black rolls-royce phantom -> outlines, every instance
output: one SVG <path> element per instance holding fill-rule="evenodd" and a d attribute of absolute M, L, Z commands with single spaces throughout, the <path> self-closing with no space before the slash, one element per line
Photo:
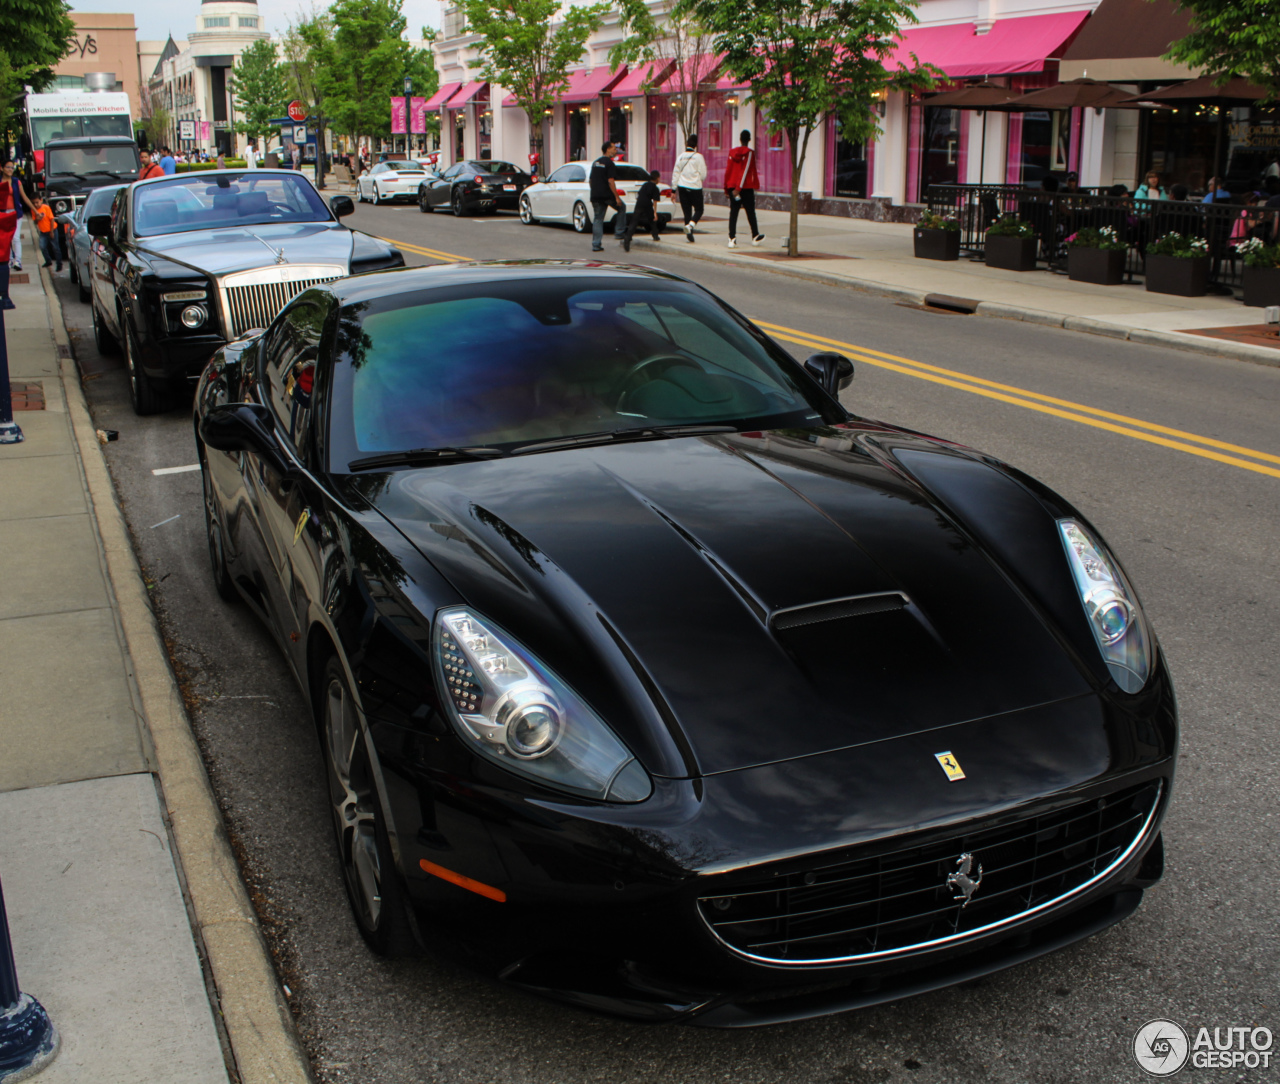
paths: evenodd
<path fill-rule="evenodd" d="M 92 303 L 95 338 L 100 352 L 124 351 L 133 406 L 138 415 L 155 413 L 174 403 L 178 392 L 191 387 L 214 352 L 253 328 L 265 328 L 291 299 L 306 288 L 352 274 L 404 265 L 403 254 L 387 243 L 339 224 L 338 218 L 355 210 L 349 196 L 334 196 L 327 205 L 309 180 L 297 172 L 280 170 L 221 170 L 171 176 L 138 182 L 120 190 L 109 213 L 90 217 L 87 231 L 100 241 L 92 254 Z"/>

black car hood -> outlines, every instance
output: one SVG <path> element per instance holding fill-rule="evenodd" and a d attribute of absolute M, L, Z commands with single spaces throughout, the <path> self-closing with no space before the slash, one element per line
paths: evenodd
<path fill-rule="evenodd" d="M 398 472 L 362 482 L 361 490 L 477 609 L 515 633 L 581 691 L 601 661 L 539 639 L 539 627 L 604 623 L 622 640 L 676 735 L 704 775 L 780 761 L 983 718 L 1087 693 L 1092 688 L 1041 618 L 984 551 L 905 474 L 842 431 L 831 436 L 748 433 L 580 449 Z M 783 628 L 776 611 L 868 594 L 881 596 L 888 608 Z M 921 438 L 914 446 L 942 451 Z"/>
<path fill-rule="evenodd" d="M 352 251 L 352 233 L 335 222 L 316 223 L 279 223 L 183 232 L 138 238 L 138 244 L 143 250 L 201 270 L 212 275 L 221 275 L 237 271 L 260 268 L 273 262 L 271 256 L 257 238 L 276 250 L 282 249 L 288 263 L 326 263 L 348 269 Z"/>

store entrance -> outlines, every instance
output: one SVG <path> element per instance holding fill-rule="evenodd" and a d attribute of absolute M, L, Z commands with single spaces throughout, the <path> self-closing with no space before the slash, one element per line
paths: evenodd
<path fill-rule="evenodd" d="M 960 112 L 954 109 L 924 106 L 922 110 L 922 136 L 920 158 L 919 198 L 923 200 L 931 184 L 956 184 L 959 179 Z"/>

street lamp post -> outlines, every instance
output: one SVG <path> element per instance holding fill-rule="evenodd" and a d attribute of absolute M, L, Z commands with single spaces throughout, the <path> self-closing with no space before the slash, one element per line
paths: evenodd
<path fill-rule="evenodd" d="M 2 890 L 0 888 L 0 1080 L 21 1079 L 39 1071 L 55 1057 L 59 1044 L 58 1033 L 41 1004 L 29 995 L 22 993 L 18 985 Z M 2 344 L 2 320 L 0 316 L 0 344 Z M 7 379 L 4 386 L 7 399 Z"/>
<path fill-rule="evenodd" d="M 412 121 L 411 114 L 412 78 L 408 75 L 404 76 L 403 82 L 405 109 L 405 153 L 407 158 L 411 156 Z"/>

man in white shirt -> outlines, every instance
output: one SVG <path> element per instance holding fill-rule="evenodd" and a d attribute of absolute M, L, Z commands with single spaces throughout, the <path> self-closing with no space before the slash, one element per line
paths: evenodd
<path fill-rule="evenodd" d="M 703 215 L 704 209 L 703 185 L 708 171 L 704 157 L 697 150 L 698 134 L 690 134 L 686 141 L 686 149 L 677 159 L 673 167 L 672 182 L 676 189 L 683 214 L 686 236 L 690 244 L 694 242 L 694 227 Z"/>
<path fill-rule="evenodd" d="M 246 168 L 252 170 L 258 168 L 258 158 L 255 143 L 250 142 L 246 150 L 245 155 Z"/>

